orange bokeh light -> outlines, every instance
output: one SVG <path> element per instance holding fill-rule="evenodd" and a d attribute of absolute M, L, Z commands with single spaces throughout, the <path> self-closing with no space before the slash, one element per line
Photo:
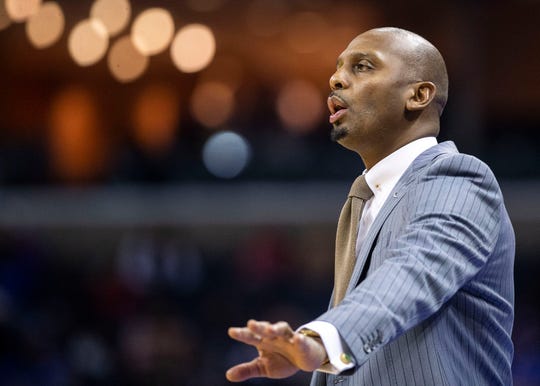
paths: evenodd
<path fill-rule="evenodd" d="M 134 138 L 142 149 L 150 153 L 160 153 L 168 150 L 174 142 L 176 133 L 179 123 L 179 97 L 173 86 L 162 84 L 153 84 L 141 90 L 135 101 L 132 118 Z"/>
<path fill-rule="evenodd" d="M 230 117 L 234 109 L 234 94 L 230 87 L 222 83 L 214 82 L 207 82 L 198 85 L 193 92 L 190 105 L 192 114 L 194 118 L 206 127 L 215 128 L 225 123 Z"/>
<path fill-rule="evenodd" d="M 324 102 L 320 92 L 314 85 L 304 80 L 294 80 L 284 85 L 280 91 L 276 104 L 278 114 L 282 122 L 289 131 L 302 134 L 311 131 L 320 121 L 324 108 Z"/>
<path fill-rule="evenodd" d="M 141 54 L 134 46 L 130 36 L 125 36 L 115 41 L 109 52 L 108 59 L 108 67 L 114 77 L 121 82 L 130 82 L 138 78 L 146 71 L 149 62 L 149 58 Z"/>
<path fill-rule="evenodd" d="M 99 176 L 105 164 L 106 151 L 104 138 L 100 129 L 100 121 L 96 104 L 94 97 L 87 89 L 76 86 L 69 86 L 54 97 L 50 111 L 50 117 L 49 146 L 52 168 L 56 176 L 63 180 L 72 182 L 89 181 Z"/>

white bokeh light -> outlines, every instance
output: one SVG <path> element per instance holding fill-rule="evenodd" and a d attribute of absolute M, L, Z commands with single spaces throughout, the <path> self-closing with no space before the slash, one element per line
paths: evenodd
<path fill-rule="evenodd" d="M 105 26 L 110 36 L 115 36 L 127 26 L 131 16 L 131 6 L 129 0 L 96 0 L 93 4 L 90 12 L 90 16 L 101 20 Z"/>
<path fill-rule="evenodd" d="M 37 48 L 42 49 L 50 46 L 59 40 L 64 30 L 65 22 L 63 11 L 57 2 L 52 1 L 43 3 L 38 12 L 28 18 L 26 25 L 26 33 L 31 43 Z"/>
<path fill-rule="evenodd" d="M 99 61 L 106 53 L 109 43 L 109 37 L 105 25 L 98 19 L 87 19 L 78 23 L 71 32 L 68 39 L 68 49 L 75 62 L 82 66 L 89 66 Z"/>
<path fill-rule="evenodd" d="M 2 0 L 4 4 L 7 14 L 13 22 L 22 22 L 26 20 L 31 16 L 37 13 L 41 5 L 41 0 Z"/>
<path fill-rule="evenodd" d="M 165 50 L 170 43 L 174 34 L 174 21 L 169 11 L 162 8 L 151 8 L 142 12 L 135 20 L 132 27 L 131 36 L 134 46 L 145 56 L 155 55 Z"/>
<path fill-rule="evenodd" d="M 216 48 L 215 38 L 211 29 L 205 25 L 199 24 L 190 24 L 179 30 L 175 36 L 171 45 L 171 55 L 173 62 L 178 69 L 183 72 L 190 73 L 196 72 L 201 70 L 208 66 L 214 57 Z"/>
<path fill-rule="evenodd" d="M 244 170 L 250 160 L 251 152 L 248 142 L 240 135 L 231 131 L 224 131 L 215 134 L 210 137 L 205 144 L 203 150 L 203 161 L 209 172 L 218 177 L 227 179 L 236 177 Z"/>

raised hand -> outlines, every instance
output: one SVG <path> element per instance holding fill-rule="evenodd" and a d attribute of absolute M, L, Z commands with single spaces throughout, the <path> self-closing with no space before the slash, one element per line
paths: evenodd
<path fill-rule="evenodd" d="M 226 376 L 229 381 L 238 382 L 257 377 L 278 378 L 283 378 L 291 376 L 300 370 L 307 371 L 312 371 L 318 368 L 326 359 L 326 352 L 320 340 L 294 332 L 286 321 L 273 324 L 261 321 L 249 320 L 246 327 L 230 328 L 228 332 L 230 337 L 245 344 L 251 345 L 257 348 L 259 356 L 250 362 L 242 363 L 233 367 L 227 371 Z"/>

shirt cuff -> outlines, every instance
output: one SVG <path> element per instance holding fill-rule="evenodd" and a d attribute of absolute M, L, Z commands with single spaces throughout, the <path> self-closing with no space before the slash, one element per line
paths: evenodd
<path fill-rule="evenodd" d="M 330 323 L 322 321 L 313 321 L 302 326 L 296 331 L 298 331 L 307 329 L 316 332 L 320 337 L 328 356 L 329 362 L 321 366 L 317 371 L 333 374 L 338 374 L 355 366 L 355 361 L 353 357 L 342 340 L 336 328 Z"/>

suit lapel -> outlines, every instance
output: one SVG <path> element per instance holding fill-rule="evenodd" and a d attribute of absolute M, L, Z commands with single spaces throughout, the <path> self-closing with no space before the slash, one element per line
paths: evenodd
<path fill-rule="evenodd" d="M 357 285 L 366 261 L 373 248 L 375 242 L 382 226 L 397 204 L 404 196 L 407 191 L 425 168 L 432 164 L 434 159 L 444 154 L 453 153 L 457 153 L 457 149 L 452 141 L 448 141 L 439 144 L 428 149 L 417 157 L 402 176 L 386 200 L 371 226 L 361 246 L 351 279 L 348 286 L 347 293 L 351 292 Z"/>

